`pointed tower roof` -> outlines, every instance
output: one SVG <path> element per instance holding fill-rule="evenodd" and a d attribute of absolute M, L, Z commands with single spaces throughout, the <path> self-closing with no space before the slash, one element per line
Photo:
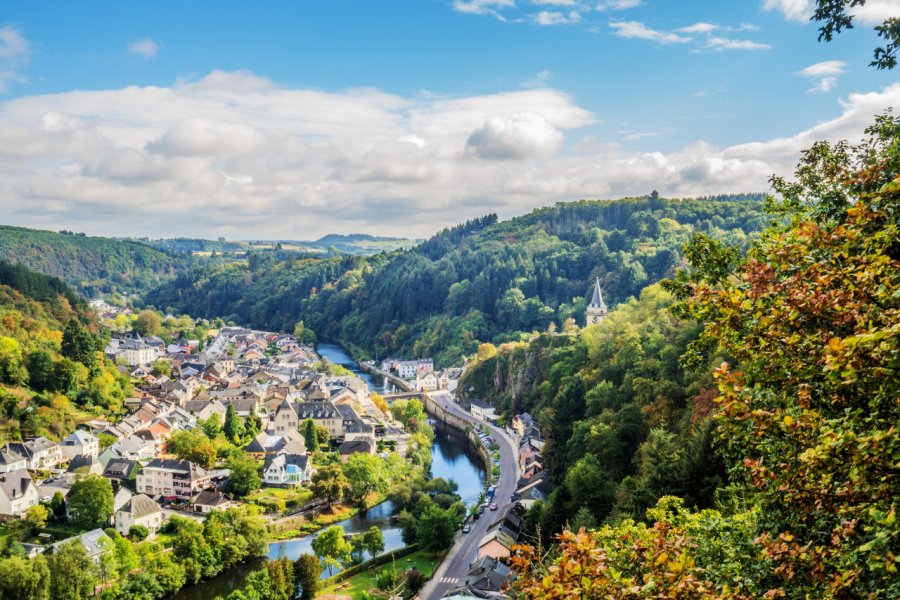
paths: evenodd
<path fill-rule="evenodd" d="M 595 280 L 595 284 L 592 299 L 590 305 L 591 307 L 600 308 L 607 308 L 602 298 L 602 293 L 600 287 L 599 280 L 599 276 Z"/>

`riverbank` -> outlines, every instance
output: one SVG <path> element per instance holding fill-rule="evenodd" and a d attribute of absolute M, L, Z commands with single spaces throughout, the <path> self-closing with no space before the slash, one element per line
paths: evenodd
<path fill-rule="evenodd" d="M 359 572 L 349 576 L 342 577 L 338 575 L 326 581 L 326 585 L 318 592 L 317 597 L 330 598 L 334 599 L 341 598 L 355 599 L 372 590 L 377 589 L 378 585 L 377 579 L 379 574 L 385 570 L 391 570 L 401 574 L 414 567 L 427 578 L 431 577 L 444 558 L 444 553 L 433 555 L 421 550 L 416 550 L 411 547 L 412 553 L 406 554 L 403 549 L 397 551 L 388 556 L 379 557 L 361 565 Z"/>
<path fill-rule="evenodd" d="M 379 494 L 373 493 L 366 499 L 365 507 L 344 503 L 337 503 L 321 510 L 315 509 L 308 511 L 316 514 L 315 518 L 309 520 L 306 514 L 302 513 L 285 517 L 272 521 L 268 524 L 270 540 L 274 542 L 288 540 L 305 536 L 338 522 L 353 518 L 363 511 L 368 510 L 384 502 L 387 498 L 387 494 Z"/>

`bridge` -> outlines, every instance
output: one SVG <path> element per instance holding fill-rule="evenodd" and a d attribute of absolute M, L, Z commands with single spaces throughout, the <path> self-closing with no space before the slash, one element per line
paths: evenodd
<path fill-rule="evenodd" d="M 386 394 L 382 396 L 386 401 L 389 401 L 397 399 L 402 399 L 422 397 L 427 393 L 425 392 L 405 392 L 401 393 Z"/>

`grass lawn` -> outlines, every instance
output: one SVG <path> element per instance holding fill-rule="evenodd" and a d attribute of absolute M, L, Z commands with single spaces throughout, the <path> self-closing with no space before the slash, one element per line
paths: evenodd
<path fill-rule="evenodd" d="M 308 502 L 312 497 L 312 492 L 307 488 L 300 487 L 296 488 L 264 487 L 250 495 L 245 500 L 249 502 L 255 503 L 268 509 L 273 508 L 281 502 L 287 507 L 296 506 L 302 506 Z"/>
<path fill-rule="evenodd" d="M 375 587 L 376 574 L 385 569 L 395 568 L 398 572 L 402 572 L 414 566 L 427 577 L 431 576 L 435 568 L 440 564 L 443 554 L 431 555 L 421 550 L 392 562 L 360 573 L 346 580 L 319 591 L 319 594 L 337 594 L 346 595 L 356 598 L 363 592 Z"/>

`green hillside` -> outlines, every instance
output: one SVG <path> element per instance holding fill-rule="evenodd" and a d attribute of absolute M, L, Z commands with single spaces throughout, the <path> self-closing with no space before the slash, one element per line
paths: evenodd
<path fill-rule="evenodd" d="M 59 277 L 89 297 L 102 293 L 123 292 L 139 292 L 172 277 L 179 268 L 186 264 L 189 258 L 180 258 L 139 243 L 66 232 L 55 232 L 0 225 L 0 259 L 21 263 L 31 269 L 42 273 Z"/>
<path fill-rule="evenodd" d="M 611 201 L 582 201 L 555 205 L 502 223 L 493 214 L 444 231 L 412 249 L 367 257 L 278 257 L 260 254 L 243 263 L 187 271 L 146 296 L 147 303 L 199 316 L 226 318 L 269 329 L 291 330 L 301 320 L 321 338 L 341 340 L 372 355 L 396 354 L 434 357 L 446 365 L 474 352 L 480 342 L 516 340 L 524 333 L 562 327 L 568 318 L 581 322 L 591 281 L 599 276 L 607 302 L 613 304 L 638 296 L 644 287 L 673 274 L 683 261 L 680 248 L 698 231 L 744 247 L 764 223 L 760 195 L 730 196 L 676 200 L 652 196 Z"/>

